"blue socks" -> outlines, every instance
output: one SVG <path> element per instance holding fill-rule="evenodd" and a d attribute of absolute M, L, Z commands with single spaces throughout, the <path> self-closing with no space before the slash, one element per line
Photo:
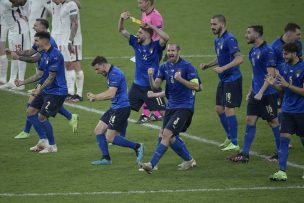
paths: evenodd
<path fill-rule="evenodd" d="M 108 144 L 106 139 L 105 134 L 98 134 L 100 135 L 96 135 L 96 139 L 99 147 L 102 153 L 104 159 L 105 157 L 107 160 L 111 160 L 110 159 L 108 148 Z"/>
<path fill-rule="evenodd" d="M 283 171 L 287 170 L 286 169 L 287 164 L 288 154 L 290 139 L 285 137 L 280 137 L 280 148 L 278 153 L 279 165 L 279 169 Z"/>
<path fill-rule="evenodd" d="M 175 142 L 170 145 L 170 146 L 174 152 L 178 154 L 184 161 L 190 161 L 192 158 L 190 154 L 190 153 L 186 147 L 185 143 L 181 140 L 179 136 L 176 136 Z"/>
<path fill-rule="evenodd" d="M 237 120 L 235 115 L 227 117 L 227 122 L 229 127 L 230 137 L 230 141 L 235 145 L 239 144 L 237 142 L 237 141 L 238 125 Z"/>
<path fill-rule="evenodd" d="M 29 116 L 27 116 L 27 120 L 29 120 L 32 124 L 34 127 L 34 128 L 36 131 L 40 139 L 46 139 L 46 134 L 44 130 L 44 128 L 41 122 L 39 121 L 38 116 L 36 113 L 35 115 Z"/>
<path fill-rule="evenodd" d="M 160 159 L 165 153 L 167 150 L 169 148 L 161 143 L 159 143 L 150 161 L 152 166 L 152 167 L 156 166 Z"/>
<path fill-rule="evenodd" d="M 255 124 L 254 126 L 247 125 L 246 127 L 246 131 L 244 139 L 244 145 L 242 151 L 243 154 L 247 156 L 249 156 L 249 154 L 250 148 L 255 136 L 256 132 L 256 128 Z"/>
<path fill-rule="evenodd" d="M 115 137 L 112 143 L 112 144 L 120 146 L 125 147 L 131 148 L 135 150 L 137 149 L 139 144 L 133 142 L 128 140 L 125 138 L 118 135 L 116 136 Z"/>
<path fill-rule="evenodd" d="M 276 145 L 277 152 L 279 150 L 280 142 L 280 133 L 279 126 L 278 126 L 274 128 L 272 128 L 272 129 Z"/>
<path fill-rule="evenodd" d="M 228 139 L 230 140 L 230 136 L 229 131 L 228 121 L 225 113 L 220 113 L 222 114 L 218 114 L 220 119 L 220 121 L 226 133 Z"/>
<path fill-rule="evenodd" d="M 59 113 L 69 120 L 71 120 L 72 116 L 72 114 L 62 106 L 61 107 L 58 112 Z"/>
<path fill-rule="evenodd" d="M 43 126 L 45 130 L 47 138 L 49 142 L 49 145 L 55 145 L 55 141 L 54 137 L 53 130 L 51 123 L 50 124 L 49 120 L 46 120 L 40 123 L 43 125 Z"/>
<path fill-rule="evenodd" d="M 126 136 L 126 133 L 128 125 L 128 121 L 126 121 L 125 125 L 124 123 L 124 128 L 123 129 L 120 133 L 119 136 L 124 137 Z"/>
<path fill-rule="evenodd" d="M 26 118 L 25 126 L 23 131 L 27 133 L 29 133 L 31 129 L 32 125 L 32 123 Z M 25 106 L 28 108 L 30 104 L 29 103 Z"/>

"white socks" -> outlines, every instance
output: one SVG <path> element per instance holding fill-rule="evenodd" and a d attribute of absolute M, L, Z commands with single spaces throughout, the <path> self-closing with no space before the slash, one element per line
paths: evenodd
<path fill-rule="evenodd" d="M 18 69 L 19 67 L 18 78 L 19 80 L 23 81 L 25 77 L 26 67 L 27 63 L 23 61 L 18 61 Z"/>
<path fill-rule="evenodd" d="M 11 67 L 10 76 L 9 83 L 15 84 L 14 83 L 14 82 L 17 78 L 17 76 L 19 68 L 19 61 L 17 60 L 12 60 L 11 63 Z"/>
<path fill-rule="evenodd" d="M 76 94 L 81 97 L 82 97 L 83 91 L 84 78 L 84 74 L 82 70 L 78 71 L 76 71 L 76 84 L 77 92 Z"/>
<path fill-rule="evenodd" d="M 0 55 L 0 82 L 2 83 L 6 83 L 7 81 L 7 72 L 8 60 L 6 55 L 2 55 L 1 57 Z"/>
<path fill-rule="evenodd" d="M 76 75 L 75 70 L 66 70 L 66 78 L 68 90 L 68 94 L 73 95 L 75 94 L 75 85 Z"/>

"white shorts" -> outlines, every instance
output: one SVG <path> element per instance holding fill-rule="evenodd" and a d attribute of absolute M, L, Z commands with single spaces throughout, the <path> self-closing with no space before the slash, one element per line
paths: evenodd
<path fill-rule="evenodd" d="M 8 29 L 6 25 L 2 24 L 0 24 L 0 41 L 5 42 L 6 42 L 7 38 Z"/>
<path fill-rule="evenodd" d="M 82 59 L 82 45 L 74 45 L 75 50 L 75 54 L 71 54 L 68 49 L 68 45 L 63 45 L 62 48 L 62 53 L 64 57 L 64 61 L 66 62 L 70 62 L 81 61 Z"/>
<path fill-rule="evenodd" d="M 18 51 L 29 50 L 31 46 L 30 43 L 29 34 L 27 33 L 23 33 L 25 34 L 9 34 L 8 38 L 8 42 L 9 48 L 11 51 Z"/>

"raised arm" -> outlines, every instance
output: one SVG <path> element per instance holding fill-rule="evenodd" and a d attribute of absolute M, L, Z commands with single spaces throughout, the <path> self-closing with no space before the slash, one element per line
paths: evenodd
<path fill-rule="evenodd" d="M 152 90 L 154 91 L 158 90 L 161 86 L 162 80 L 160 78 L 156 78 L 155 81 L 153 77 L 154 73 L 154 68 L 149 68 L 148 70 L 149 82 Z"/>
<path fill-rule="evenodd" d="M 180 72 L 176 72 L 174 77 L 175 79 L 176 80 L 188 88 L 192 90 L 199 91 L 200 87 L 199 88 L 199 83 L 197 78 L 193 79 L 190 81 L 187 80 L 181 77 L 181 73 Z"/>
<path fill-rule="evenodd" d="M 37 70 L 36 73 L 25 80 L 23 81 L 19 80 L 15 80 L 15 84 L 17 87 L 31 83 L 35 82 L 42 78 L 44 72 L 40 70 Z"/>
<path fill-rule="evenodd" d="M 218 64 L 218 60 L 216 57 L 215 59 L 210 62 L 211 63 L 206 64 L 202 63 L 201 65 L 200 63 L 200 67 L 203 71 L 204 70 L 208 69 L 214 66 L 217 66 Z"/>
<path fill-rule="evenodd" d="M 98 94 L 94 94 L 90 92 L 88 93 L 87 94 L 87 98 L 92 102 L 94 101 L 109 100 L 115 97 L 117 91 L 117 87 L 109 87 L 108 90 L 107 90 L 103 92 Z"/>
<path fill-rule="evenodd" d="M 130 18 L 130 16 L 131 16 L 129 12 L 128 11 L 126 12 L 121 13 L 118 24 L 118 30 L 122 35 L 123 36 L 127 39 L 129 40 L 130 38 L 130 33 L 125 29 L 124 25 L 124 21 Z"/>
<path fill-rule="evenodd" d="M 36 63 L 40 60 L 41 56 L 42 55 L 38 52 L 34 53 L 36 54 L 30 55 L 18 55 L 18 52 L 11 52 L 11 57 L 15 60 L 26 61 L 24 62 L 31 63 Z"/>
<path fill-rule="evenodd" d="M 157 33 L 160 38 L 160 40 L 159 41 L 161 46 L 165 46 L 169 40 L 170 38 L 168 34 L 161 29 L 160 29 L 157 27 L 149 23 L 146 23 L 144 26 L 148 28 L 150 28 L 155 32 Z"/>
<path fill-rule="evenodd" d="M 301 96 L 304 96 L 304 88 L 301 88 L 293 85 L 288 82 L 284 79 L 284 77 L 279 74 L 276 76 L 276 80 L 277 80 L 279 85 L 283 87 L 287 88 L 293 92 Z"/>

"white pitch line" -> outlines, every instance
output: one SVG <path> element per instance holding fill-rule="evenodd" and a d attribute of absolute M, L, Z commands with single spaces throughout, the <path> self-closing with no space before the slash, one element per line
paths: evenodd
<path fill-rule="evenodd" d="M 223 188 L 207 188 L 189 189 L 169 190 L 171 189 L 159 190 L 154 190 L 148 191 L 144 190 L 124 191 L 111 191 L 89 192 L 78 192 L 46 193 L 0 193 L 0 197 L 33 197 L 54 196 L 88 196 L 109 195 L 120 195 L 141 194 L 145 194 L 166 193 L 187 193 L 200 192 L 204 193 L 217 192 L 238 191 L 255 191 L 276 190 L 297 189 L 304 189 L 304 186 L 288 186 L 284 187 L 247 187 L 241 188 L 243 187 Z"/>
<path fill-rule="evenodd" d="M 220 143 L 216 141 L 212 140 L 211 140 L 197 136 L 188 134 L 186 133 L 181 133 L 182 136 L 190 139 L 198 141 L 202 143 L 209 144 L 207 145 L 219 146 Z M 100 114 L 104 114 L 105 112 L 100 110 L 88 107 L 82 106 L 77 104 L 67 103 L 65 102 L 64 104 L 73 108 L 79 109 L 84 111 L 89 112 Z M 287 164 L 288 166 L 299 169 L 304 169 L 304 165 L 302 165 L 288 161 Z M 268 157 L 265 155 L 259 154 L 259 153 L 254 151 L 250 151 L 250 155 L 262 158 L 262 159 L 266 159 Z M 142 124 L 142 126 L 146 126 L 145 127 L 157 130 L 160 130 L 160 126 L 155 125 L 151 124 Z M 27 96 L 29 95 L 24 92 L 21 92 L 9 90 L 5 90 L 5 91 L 20 95 Z M 129 118 L 128 121 L 132 123 L 136 123 L 136 120 Z"/>

